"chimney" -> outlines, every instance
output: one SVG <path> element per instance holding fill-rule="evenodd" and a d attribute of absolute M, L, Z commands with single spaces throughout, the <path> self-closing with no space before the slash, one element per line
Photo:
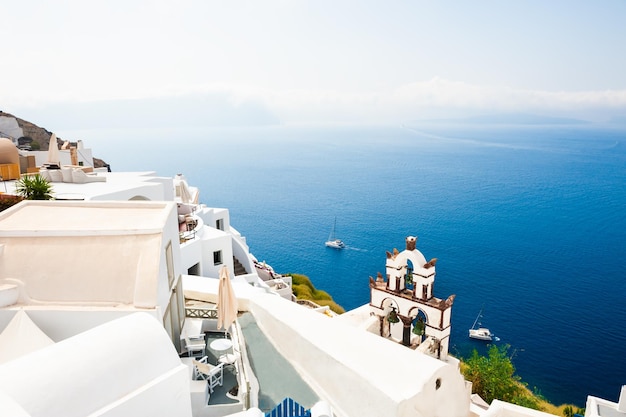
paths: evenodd
<path fill-rule="evenodd" d="M 78 164 L 78 160 L 77 151 L 76 147 L 71 147 L 70 149 L 71 165 L 77 166 Z"/>

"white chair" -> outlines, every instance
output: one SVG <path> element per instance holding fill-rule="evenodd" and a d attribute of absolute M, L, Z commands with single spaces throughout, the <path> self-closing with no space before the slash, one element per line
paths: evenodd
<path fill-rule="evenodd" d="M 63 177 L 60 169 L 49 169 L 48 172 L 50 176 L 51 182 L 63 182 Z"/>
<path fill-rule="evenodd" d="M 202 379 L 207 381 L 210 393 L 213 393 L 215 387 L 223 385 L 223 370 L 224 364 L 220 363 L 217 365 L 213 365 L 208 363 L 208 358 L 209 357 L 205 356 L 199 360 L 193 360 L 194 370 L 194 379 Z"/>
<path fill-rule="evenodd" d="M 68 167 L 62 167 L 61 170 L 62 177 L 62 181 L 66 183 L 70 183 L 74 182 L 72 176 L 72 169 Z"/>
<path fill-rule="evenodd" d="M 52 182 L 52 178 L 51 178 L 49 170 L 45 169 L 40 169 L 39 173 L 42 178 L 49 182 Z"/>
<path fill-rule="evenodd" d="M 106 177 L 99 177 L 95 174 L 87 174 L 81 169 L 77 168 L 70 171 L 72 182 L 83 184 L 81 183 L 100 182 L 106 182 Z"/>
<path fill-rule="evenodd" d="M 204 356 L 206 347 L 206 342 L 204 338 L 204 334 L 198 334 L 200 335 L 186 336 L 184 337 L 185 342 L 185 346 L 189 357 L 193 357 Z"/>

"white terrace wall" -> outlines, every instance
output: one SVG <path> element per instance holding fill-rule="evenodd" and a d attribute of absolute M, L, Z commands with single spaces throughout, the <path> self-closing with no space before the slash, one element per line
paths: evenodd
<path fill-rule="evenodd" d="M 93 167 L 94 165 L 92 151 L 92 149 L 88 148 L 80 148 L 76 153 L 79 164 L 88 167 Z M 45 150 L 33 151 L 29 151 L 27 155 L 31 155 L 35 156 L 35 162 L 38 167 L 48 162 L 48 152 L 47 147 Z M 60 161 L 61 165 L 70 165 L 72 159 L 71 155 L 70 150 L 63 150 L 59 150 Z"/>
<path fill-rule="evenodd" d="M 225 265 L 228 267 L 231 278 L 233 277 L 233 254 L 232 239 L 231 235 L 222 231 L 209 227 L 205 227 L 202 232 L 201 241 L 202 239 L 202 276 L 218 277 L 221 266 Z M 215 264 L 213 256 L 216 251 L 221 252 L 221 263 Z"/>
<path fill-rule="evenodd" d="M 165 250 L 171 241 L 173 275 L 174 281 L 183 272 L 178 242 L 178 225 L 175 203 L 119 202 L 88 203 L 84 202 L 23 202 L 5 212 L 0 217 L 6 229 L 1 231 L 0 244 L 4 244 L 0 266 L 0 282 L 20 285 L 20 304 L 34 306 L 73 305 L 118 308 L 130 307 L 166 310 L 171 296 Z M 25 229 L 19 231 L 20 223 L 37 215 L 43 218 L 26 224 Z M 42 262 L 31 262 L 39 258 Z"/>
<path fill-rule="evenodd" d="M 431 416 L 466 417 L 469 412 L 469 396 L 458 368 L 372 334 L 275 296 L 259 295 L 251 299 L 249 308 L 261 329 L 286 359 L 299 371 L 321 399 L 330 403 L 338 416 L 380 417 Z"/>
<path fill-rule="evenodd" d="M 157 291 L 157 306 L 160 310 L 162 318 L 170 303 L 173 289 L 177 286 L 178 282 L 183 274 L 187 272 L 183 267 L 181 250 L 179 241 L 178 220 L 175 204 L 169 203 L 170 210 L 166 211 L 167 217 L 161 235 L 161 247 L 159 252 L 160 256 L 157 282 L 155 287 L 146 286 L 148 289 Z M 173 270 L 168 272 L 167 259 L 167 251 L 169 245 L 171 256 Z M 146 262 L 155 262 L 154 258 L 150 259 L 141 259 Z M 168 273 L 172 274 L 174 280 L 170 283 Z M 140 280 L 141 276 L 136 278 Z"/>
<path fill-rule="evenodd" d="M 125 185 L 123 176 L 118 176 L 114 174 L 107 173 L 105 174 L 97 174 L 105 176 L 107 180 L 101 191 L 97 195 L 89 196 L 87 199 L 97 201 L 117 201 L 136 200 L 159 201 L 164 201 L 163 196 L 163 188 L 161 184 L 148 182 L 138 182 L 132 186 L 127 183 Z"/>
<path fill-rule="evenodd" d="M 199 273 L 204 276 L 202 268 L 203 258 L 202 252 L 203 250 L 202 231 L 204 227 L 199 224 L 199 227 L 197 231 L 197 236 L 200 239 L 192 239 L 181 243 L 180 246 L 182 268 L 183 274 L 187 274 L 190 268 L 195 266 L 198 263 L 200 267 Z M 198 221 L 202 224 L 202 219 Z"/>
<path fill-rule="evenodd" d="M 17 310 L 23 308 L 34 323 L 47 335 L 56 342 L 64 340 L 106 323 L 139 312 L 134 307 L 116 308 L 101 308 L 90 306 L 27 306 L 18 306 L 0 309 L 0 331 L 5 328 L 15 315 Z M 158 321 L 162 321 L 161 314 L 154 309 L 152 310 L 140 310 L 144 314 L 148 314 Z"/>

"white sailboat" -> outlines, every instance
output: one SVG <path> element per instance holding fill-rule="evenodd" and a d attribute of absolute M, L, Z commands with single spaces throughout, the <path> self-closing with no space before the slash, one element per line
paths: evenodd
<path fill-rule="evenodd" d="M 489 341 L 495 340 L 499 340 L 488 328 L 482 327 L 479 320 L 482 316 L 482 307 L 472 326 L 469 330 L 469 337 L 475 339 Z M 476 328 L 477 324 L 480 327 Z"/>
<path fill-rule="evenodd" d="M 336 221 L 336 217 L 334 221 L 333 227 L 331 230 L 328 240 L 325 242 L 325 246 L 330 247 L 336 249 L 342 249 L 346 246 L 345 245 L 343 241 L 335 237 Z"/>

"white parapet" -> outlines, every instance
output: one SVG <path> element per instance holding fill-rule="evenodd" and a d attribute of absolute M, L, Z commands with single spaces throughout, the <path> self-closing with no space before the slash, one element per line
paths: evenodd
<path fill-rule="evenodd" d="M 618 408 L 617 406 L 618 411 L 622 413 L 626 413 L 626 384 L 621 387 L 620 398 L 619 396 Z"/>
<path fill-rule="evenodd" d="M 400 417 L 416 415 L 439 415 L 465 417 L 469 414 L 469 400 L 463 378 L 456 365 L 451 365 L 382 338 L 365 330 L 316 312 L 275 296 L 259 294 L 250 300 L 250 309 L 259 327 L 316 392 L 322 398 L 328 402 L 336 416 L 385 417 Z"/>

